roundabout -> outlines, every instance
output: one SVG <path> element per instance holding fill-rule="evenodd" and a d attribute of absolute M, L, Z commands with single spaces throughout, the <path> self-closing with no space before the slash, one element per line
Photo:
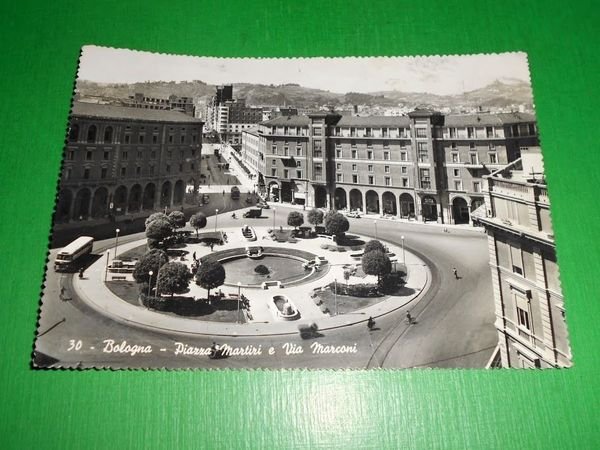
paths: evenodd
<path fill-rule="evenodd" d="M 225 284 L 211 292 L 210 302 L 232 301 L 237 304 L 238 315 L 229 321 L 203 320 L 202 315 L 188 317 L 156 311 L 123 299 L 107 286 L 107 263 L 114 254 L 114 249 L 87 268 L 87 279 L 83 281 L 73 278 L 73 286 L 78 295 L 88 306 L 118 321 L 162 332 L 218 336 L 260 336 L 298 334 L 299 327 L 314 323 L 321 330 L 333 329 L 367 321 L 369 317 L 378 318 L 419 300 L 427 291 L 431 282 L 431 273 L 426 263 L 407 248 L 403 248 L 391 242 L 384 242 L 395 271 L 403 273 L 401 288 L 389 294 L 372 297 L 366 301 L 342 294 L 355 285 L 374 285 L 378 278 L 361 271 L 361 258 L 364 245 L 371 238 L 348 232 L 347 241 L 352 245 L 334 244 L 330 237 L 322 236 L 303 238 L 279 239 L 268 226 L 252 228 L 257 240 L 249 243 L 243 230 L 237 227 L 228 227 L 220 230 L 225 237 L 219 245 L 213 247 L 201 239 L 190 240 L 171 260 L 183 263 L 193 272 L 195 264 L 215 260 L 222 263 L 226 273 Z M 194 303 L 207 301 L 207 291 L 192 281 L 187 292 L 181 296 Z M 119 245 L 119 258 L 141 251 L 146 245 L 145 238 Z M 255 272 L 255 268 L 261 264 L 268 271 L 262 274 Z"/>
<path fill-rule="evenodd" d="M 378 219 L 376 228 L 369 218 L 350 219 L 350 233 L 367 242 L 376 238 L 394 247 L 398 261 L 402 262 L 401 249 L 405 243 L 408 276 L 402 295 L 377 298 L 378 303 L 368 303 L 369 299 L 337 296 L 337 315 L 334 303 L 335 290 L 316 291 L 330 311 L 325 315 L 315 303 L 313 287 L 324 287 L 337 278 L 339 295 L 344 284 L 344 264 L 338 265 L 334 259 L 350 257 L 355 251 L 338 252 L 328 249 L 331 241 L 324 238 L 300 239 L 295 242 L 277 242 L 272 239 L 265 224 L 286 229 L 286 213 L 295 209 L 277 206 L 276 218 L 273 209 L 263 210 L 263 217 L 243 221 L 228 216 L 210 217 L 204 230 L 224 229 L 229 239 L 225 246 L 215 245 L 213 253 L 233 249 L 261 247 L 291 248 L 326 257 L 331 264 L 327 272 L 329 278 L 316 279 L 283 288 L 241 288 L 241 293 L 250 299 L 255 317 L 245 323 L 214 322 L 149 310 L 139 305 L 136 287 L 130 303 L 110 290 L 104 280 L 108 251 L 110 264 L 114 256 L 115 238 L 96 242 L 83 278 L 53 271 L 52 266 L 59 248 L 50 251 L 40 322 L 41 335 L 36 342 L 36 351 L 59 360 L 60 367 L 223 368 L 330 368 L 485 367 L 497 342 L 493 304 L 481 300 L 492 295 L 486 236 L 478 230 L 464 227 L 447 227 Z M 248 345 L 265 349 L 274 345 L 278 350 L 275 355 L 245 356 L 215 360 L 191 354 L 198 348 L 209 348 L 213 341 L 239 348 Z M 300 312 L 300 318 L 288 321 L 278 319 L 266 306 L 277 295 L 285 295 Z M 117 344 L 140 345 L 152 344 L 154 353 L 135 355 L 102 352 L 108 338 Z M 119 237 L 118 256 L 142 246 L 146 240 L 143 233 Z M 355 347 L 358 353 L 328 353 L 326 358 L 315 357 L 312 346 Z M 246 223 L 260 234 L 255 242 L 241 238 L 241 225 Z M 71 350 L 70 339 L 63 336 L 78 336 L 84 344 L 79 352 Z M 206 298 L 207 291 L 191 281 L 189 288 L 199 299 Z M 233 285 L 224 285 L 220 288 L 227 297 L 238 292 L 236 279 Z M 209 246 L 197 242 L 198 256 L 211 254 Z M 194 248 L 185 253 L 183 263 L 191 265 Z M 415 319 L 417 325 L 408 325 L 405 320 L 408 310 Z M 377 321 L 372 331 L 366 326 L 370 315 Z M 456 266 L 462 278 L 456 281 L 451 268 Z M 318 334 L 311 327 L 312 323 L 318 324 Z M 258 316 L 260 309 L 265 313 L 264 320 Z M 345 309 L 344 298 L 353 309 Z M 61 299 L 63 289 L 68 297 Z M 260 257 L 252 263 L 260 264 Z"/>

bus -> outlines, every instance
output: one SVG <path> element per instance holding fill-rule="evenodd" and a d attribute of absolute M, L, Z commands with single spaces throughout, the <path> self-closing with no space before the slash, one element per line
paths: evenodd
<path fill-rule="evenodd" d="M 85 236 L 80 236 L 75 240 L 58 252 L 54 264 L 54 271 L 63 271 L 71 269 L 78 259 L 83 256 L 91 253 L 93 245 L 94 239 L 93 237 Z"/>
<path fill-rule="evenodd" d="M 240 197 L 240 189 L 235 186 L 233 187 L 232 187 L 230 191 L 232 200 L 238 200 Z"/>

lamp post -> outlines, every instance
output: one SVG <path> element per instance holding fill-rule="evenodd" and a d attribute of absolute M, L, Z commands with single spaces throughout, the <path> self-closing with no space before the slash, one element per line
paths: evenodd
<path fill-rule="evenodd" d="M 402 234 L 401 238 L 402 248 L 403 260 L 403 262 L 406 266 L 405 253 L 404 242 L 405 238 Z"/>
<path fill-rule="evenodd" d="M 240 302 L 241 294 L 241 283 L 239 280 L 237 283 L 238 289 L 237 308 L 236 324 L 237 323 L 239 323 Z"/>
<path fill-rule="evenodd" d="M 216 212 L 215 219 L 215 232 L 217 231 L 217 227 L 218 215 L 219 209 L 215 209 L 215 214 Z"/>
<path fill-rule="evenodd" d="M 374 223 L 375 235 L 375 239 L 378 239 L 377 226 L 377 221 L 375 220 L 372 222 Z"/>
<path fill-rule="evenodd" d="M 115 254 L 113 259 L 117 259 L 118 241 L 119 234 L 120 230 L 118 227 L 115 231 L 116 231 L 115 248 Z"/>
<path fill-rule="evenodd" d="M 336 317 L 338 315 L 337 300 L 337 279 L 334 279 L 334 305 L 335 313 Z"/>
<path fill-rule="evenodd" d="M 275 231 L 275 227 L 276 215 L 276 208 L 273 208 L 273 231 Z"/>
<path fill-rule="evenodd" d="M 150 297 L 151 285 L 152 278 L 153 274 L 153 272 L 151 269 L 148 273 L 150 278 L 149 277 L 148 290 L 147 297 Z"/>

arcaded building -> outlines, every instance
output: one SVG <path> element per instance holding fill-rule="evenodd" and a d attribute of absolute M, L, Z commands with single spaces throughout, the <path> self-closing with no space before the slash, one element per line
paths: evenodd
<path fill-rule="evenodd" d="M 521 157 L 504 168 L 493 173 L 487 177 L 485 211 L 478 212 L 476 220 L 484 226 L 487 232 L 496 316 L 495 324 L 499 338 L 497 358 L 503 367 L 537 368 L 554 367 L 567 367 L 571 365 L 571 354 L 566 327 L 564 302 L 560 284 L 553 230 L 550 218 L 550 207 L 544 175 L 541 153 L 538 146 L 522 150 Z"/>
<path fill-rule="evenodd" d="M 181 112 L 167 110 L 136 108 L 75 102 L 73 106 L 64 158 L 58 202 L 55 217 L 57 223 L 95 218 L 103 218 L 182 205 L 186 194 L 197 190 L 200 165 L 203 122 Z"/>
<path fill-rule="evenodd" d="M 521 149 L 539 144 L 534 115 L 523 113 L 450 115 L 419 108 L 405 116 L 343 116 L 334 112 L 280 117 L 260 123 L 257 129 L 242 132 L 242 152 L 245 163 L 256 173 L 257 188 L 272 199 L 315 207 L 358 210 L 362 212 L 444 223 L 470 223 L 472 211 L 484 204 L 484 176 L 519 158 Z"/>

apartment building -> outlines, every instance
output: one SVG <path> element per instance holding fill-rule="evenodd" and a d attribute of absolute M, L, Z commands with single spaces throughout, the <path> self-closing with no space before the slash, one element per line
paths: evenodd
<path fill-rule="evenodd" d="M 242 151 L 245 161 L 256 173 L 258 190 L 281 201 L 303 204 L 312 207 L 359 210 L 363 212 L 445 223 L 470 223 L 472 211 L 484 205 L 484 176 L 518 158 L 521 149 L 538 143 L 534 115 L 518 113 L 496 114 L 448 115 L 425 109 L 417 109 L 404 116 L 346 116 L 333 112 L 326 112 L 292 116 L 283 116 L 260 123 L 256 131 L 242 132 Z M 244 145 L 245 139 L 253 144 Z"/>
<path fill-rule="evenodd" d="M 485 227 L 488 238 L 496 317 L 495 325 L 499 335 L 498 359 L 503 367 L 539 368 L 552 367 L 567 367 L 571 365 L 571 355 L 566 327 L 564 303 L 560 284 L 552 224 L 550 218 L 550 207 L 544 175 L 541 152 L 538 146 L 522 149 L 520 158 L 488 176 L 485 194 L 485 211 L 477 214 L 475 219 Z"/>
<path fill-rule="evenodd" d="M 185 193 L 197 190 L 200 167 L 203 122 L 181 112 L 159 109 L 128 107 L 75 102 L 72 109 L 55 219 L 56 223 L 120 215 L 183 204 Z"/>
<path fill-rule="evenodd" d="M 142 93 L 136 93 L 123 101 L 124 106 L 147 109 L 164 110 L 173 110 L 182 112 L 190 116 L 195 117 L 195 107 L 192 97 L 180 97 L 175 95 L 171 95 L 166 98 L 152 97 L 146 96 Z"/>

